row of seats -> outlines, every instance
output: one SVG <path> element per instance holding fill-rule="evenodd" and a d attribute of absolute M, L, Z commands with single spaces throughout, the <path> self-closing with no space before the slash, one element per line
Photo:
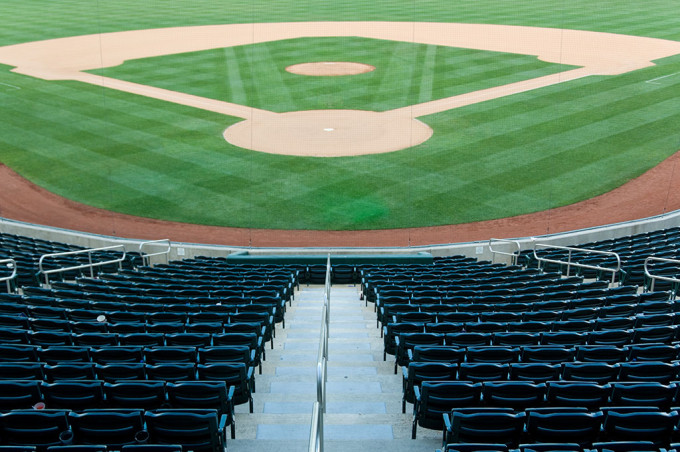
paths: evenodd
<path fill-rule="evenodd" d="M 193 381 L 169 382 L 154 380 L 130 380 L 115 382 L 65 380 L 49 383 L 36 380 L 9 380 L 0 382 L 0 400 L 3 412 L 20 409 L 51 409 L 86 410 L 103 408 L 114 409 L 139 409 L 150 410 L 162 408 L 216 409 L 219 414 L 233 415 L 235 397 L 240 404 L 245 394 L 240 391 L 236 393 L 237 386 L 227 386 L 226 382 L 198 380 Z"/>
<path fill-rule="evenodd" d="M 251 393 L 256 391 L 253 368 L 241 362 L 218 362 L 203 364 L 180 362 L 163 362 L 158 364 L 138 363 L 115 363 L 103 365 L 90 363 L 64 363 L 51 365 L 42 363 L 28 362 L 18 363 L 6 362 L 0 364 L 0 381 L 14 381 L 18 380 L 41 381 L 47 383 L 52 383 L 72 381 L 88 381 L 98 385 L 107 382 L 117 382 L 133 380 L 145 380 L 171 382 L 206 380 L 226 382 L 230 386 L 235 386 L 238 393 L 245 395 L 236 404 L 249 402 L 252 411 L 252 400 Z"/>
<path fill-rule="evenodd" d="M 680 362 L 668 363 L 652 361 L 610 364 L 597 362 L 534 363 L 450 363 L 428 362 L 413 362 L 402 369 L 403 379 L 407 382 L 411 381 L 416 385 L 419 381 L 432 380 L 459 380 L 479 382 L 494 381 L 528 381 L 539 383 L 553 380 L 572 381 L 588 381 L 602 384 L 620 381 L 654 382 L 667 383 L 679 380 Z"/>
<path fill-rule="evenodd" d="M 465 332 L 445 333 L 435 332 L 400 332 L 394 335 L 384 334 L 384 360 L 387 354 L 393 354 L 396 358 L 396 365 L 403 366 L 407 362 L 408 351 L 419 345 L 434 346 L 473 347 L 490 346 L 495 343 L 499 347 L 522 347 L 530 353 L 537 349 L 554 346 L 599 345 L 606 345 L 618 347 L 629 345 L 656 344 L 674 344 L 677 340 L 677 329 L 673 327 L 661 327 L 642 328 L 631 330 L 603 330 L 584 333 L 571 332 L 543 333 L 539 336 L 534 333 L 487 333 Z M 534 346 L 535 341 L 545 338 L 552 343 Z M 503 340 L 509 345 L 498 345 Z M 520 340 L 527 341 L 520 344 Z"/>
<path fill-rule="evenodd" d="M 651 441 L 605 441 L 603 442 L 595 442 L 587 447 L 582 447 L 578 444 L 574 443 L 543 443 L 521 444 L 516 448 L 509 448 L 504 444 L 480 443 L 455 443 L 446 445 L 443 449 L 437 449 L 437 452 L 559 452 L 668 452 L 678 452 L 680 449 L 680 444 L 671 443 L 670 448 L 658 447 Z M 94 452 L 106 452 L 104 451 L 91 451 Z"/>
<path fill-rule="evenodd" d="M 560 344 L 556 345 L 516 347 L 510 346 L 477 346 L 469 347 L 417 345 L 412 348 L 407 349 L 405 354 L 400 350 L 398 354 L 405 360 L 403 365 L 407 365 L 411 362 L 436 362 L 459 363 L 465 362 L 476 363 L 481 362 L 502 363 L 525 362 L 541 362 L 554 364 L 575 361 L 616 363 L 650 361 L 671 362 L 680 360 L 680 344 L 669 345 L 663 344 L 649 344 L 631 345 L 622 347 L 610 346 L 593 346 L 585 345 L 576 347 Z"/>
<path fill-rule="evenodd" d="M 217 411 L 208 409 L 201 410 L 162 409 L 153 411 L 133 410 L 116 411 L 112 410 L 91 410 L 80 412 L 57 410 L 17 410 L 0 414 L 0 443 L 8 445 L 31 445 L 43 450 L 48 447 L 66 444 L 78 445 L 105 444 L 111 447 L 119 447 L 127 444 L 132 445 L 145 442 L 164 444 L 181 444 L 184 450 L 198 450 L 214 452 L 224 452 L 226 445 L 226 427 L 231 420 L 227 415 L 218 415 Z"/>
<path fill-rule="evenodd" d="M 650 441 L 657 447 L 666 447 L 678 437 L 678 423 L 680 415 L 677 411 L 661 411 L 655 408 L 646 409 L 638 407 L 628 409 L 613 407 L 606 410 L 592 412 L 585 409 L 556 407 L 543 409 L 538 408 L 517 412 L 509 408 L 473 409 L 456 409 L 449 413 L 440 414 L 444 421 L 444 444 L 461 442 L 501 443 L 514 448 L 520 443 L 574 443 L 584 447 L 589 447 L 597 441 Z"/>

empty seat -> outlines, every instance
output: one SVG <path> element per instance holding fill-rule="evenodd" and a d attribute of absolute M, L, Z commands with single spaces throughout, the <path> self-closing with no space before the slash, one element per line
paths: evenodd
<path fill-rule="evenodd" d="M 420 386 L 414 386 L 414 401 L 412 435 L 412 439 L 416 439 L 417 431 L 417 426 L 430 429 L 443 430 L 443 414 L 447 414 L 457 407 L 471 407 L 480 405 L 482 387 L 480 383 L 476 383 L 457 381 L 423 381 Z"/>
<path fill-rule="evenodd" d="M 26 409 L 30 409 L 37 403 L 42 401 L 42 397 L 40 389 L 40 382 L 37 380 L 0 380 L 0 406 L 3 410 Z"/>
<path fill-rule="evenodd" d="M 4 445 L 20 445 L 44 447 L 63 444 L 60 437 L 68 429 L 67 412 L 57 410 L 53 411 L 37 410 L 15 410 L 0 414 L 0 437 Z"/>
<path fill-rule="evenodd" d="M 449 415 L 443 415 L 444 423 L 444 442 L 448 444 L 465 442 L 472 443 L 499 443 L 512 446 L 516 446 L 524 428 L 525 413 L 515 413 L 502 410 L 454 411 Z"/>
<path fill-rule="evenodd" d="M 405 403 L 413 403 L 414 397 L 414 388 L 421 385 L 424 381 L 451 381 L 455 379 L 458 365 L 454 364 L 439 362 L 414 362 L 402 369 L 403 376 L 402 380 L 403 382 L 402 387 L 403 391 L 402 402 L 402 413 L 405 413 Z"/>
<path fill-rule="evenodd" d="M 549 381 L 547 385 L 546 401 L 548 406 L 565 407 L 585 407 L 592 410 L 596 410 L 608 403 L 610 392 L 610 387 L 606 384 L 602 385 L 594 382 L 554 381 Z"/>
<path fill-rule="evenodd" d="M 530 410 L 527 417 L 526 427 L 527 435 L 531 442 L 544 443 L 577 443 L 581 445 L 588 445 L 598 438 L 603 418 L 603 412 L 574 412 L 565 410 L 561 410 L 553 412 L 542 412 Z"/>
<path fill-rule="evenodd" d="M 172 444 L 181 444 L 184 450 L 223 452 L 226 444 L 226 439 L 224 435 L 226 424 L 226 416 L 219 417 L 216 410 L 194 410 L 190 411 L 176 410 L 159 410 L 155 412 L 145 412 L 144 417 L 149 434 L 149 443 Z"/>
<path fill-rule="evenodd" d="M 166 404 L 165 382 L 161 381 L 145 380 L 131 380 L 112 383 L 104 383 L 103 387 L 106 398 L 107 407 L 112 408 L 125 408 L 149 410 L 160 408 Z"/>
<path fill-rule="evenodd" d="M 676 398 L 678 389 L 675 383 L 667 385 L 654 381 L 648 382 L 616 382 L 612 383 L 611 404 L 615 406 L 637 406 L 656 407 L 661 410 L 668 409 Z"/>
<path fill-rule="evenodd" d="M 666 412 L 642 411 L 638 412 L 618 412 L 615 410 L 610 410 L 605 417 L 603 427 L 604 439 L 611 441 L 651 441 L 658 445 L 665 445 L 671 440 L 671 436 L 678 421 L 678 414 L 676 411 Z"/>
<path fill-rule="evenodd" d="M 498 381 L 494 382 L 483 382 L 483 398 L 485 406 L 496 407 L 510 407 L 519 410 L 531 407 L 538 407 L 543 405 L 545 400 L 546 386 L 542 383 L 537 384 L 525 381 Z"/>
<path fill-rule="evenodd" d="M 75 410 L 81 410 L 99 408 L 103 405 L 104 395 L 102 382 L 98 381 L 57 381 L 53 383 L 45 383 L 41 385 L 41 391 L 43 395 L 46 406 L 52 408 Z"/>
<path fill-rule="evenodd" d="M 144 423 L 141 410 L 116 411 L 112 410 L 91 410 L 80 413 L 72 412 L 67 417 L 74 437 L 73 441 L 77 444 L 105 444 L 112 449 L 128 444 L 136 444 L 142 439 L 141 434 L 145 440 Z"/>

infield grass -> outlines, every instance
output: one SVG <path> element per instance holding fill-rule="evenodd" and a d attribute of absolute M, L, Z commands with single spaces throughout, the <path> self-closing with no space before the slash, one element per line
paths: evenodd
<path fill-rule="evenodd" d="M 659 61 L 656 66 L 615 77 L 591 77 L 421 118 L 435 130 L 433 137 L 418 147 L 388 154 L 328 159 L 277 156 L 242 150 L 224 142 L 221 133 L 238 119 L 76 82 L 44 81 L 8 72 L 12 68 L 0 66 L 0 161 L 53 192 L 95 206 L 146 217 L 225 226 L 312 229 L 369 229 L 450 224 L 510 216 L 565 205 L 609 191 L 650 168 L 680 148 L 680 74 L 680 56 Z M 575 1 L 561 4 L 545 1 L 372 1 L 228 1 L 90 1 L 4 0 L 0 5 L 0 45 L 75 35 L 158 27 L 228 23 L 324 20 L 400 20 L 490 23 L 584 29 L 680 40 L 677 1 Z M 453 92 L 477 89 L 497 77 L 533 77 L 532 73 L 559 68 L 530 58 L 456 49 L 436 49 L 432 66 L 442 71 L 460 57 L 460 78 L 435 77 L 428 83 L 427 62 L 434 49 L 410 44 L 398 72 L 382 84 L 350 85 L 381 75 L 377 72 L 348 78 L 341 96 L 319 79 L 313 89 L 304 78 L 280 71 L 289 60 L 329 59 L 341 52 L 355 60 L 358 51 L 372 51 L 381 70 L 398 44 L 366 40 L 329 40 L 322 46 L 301 45 L 299 40 L 169 57 L 167 78 L 157 77 L 162 66 L 156 61 L 138 61 L 102 71 L 109 76 L 136 77 L 196 94 L 280 111 L 313 108 L 389 109 Z M 225 61 L 236 61 L 240 76 L 225 68 Z"/>

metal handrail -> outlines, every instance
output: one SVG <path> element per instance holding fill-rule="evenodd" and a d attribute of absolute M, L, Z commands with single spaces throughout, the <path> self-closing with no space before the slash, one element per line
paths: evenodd
<path fill-rule="evenodd" d="M 170 259 L 168 258 L 171 248 L 171 241 L 168 239 L 161 239 L 159 240 L 148 241 L 140 243 L 139 247 L 139 251 L 142 258 L 142 262 L 144 266 L 151 266 L 151 257 L 166 255 L 166 264 Z M 160 244 L 167 244 L 167 248 L 165 250 L 154 253 L 145 253 L 144 251 L 145 247 L 156 245 Z"/>
<path fill-rule="evenodd" d="M 324 414 L 326 411 L 326 392 L 329 332 L 330 312 L 331 262 L 330 264 L 330 253 L 327 260 L 326 276 L 323 297 L 322 316 L 319 348 L 317 358 L 317 367 L 316 371 L 317 383 L 317 400 L 314 404 L 308 452 L 323 452 L 324 442 L 323 428 L 324 420 Z"/>
<path fill-rule="evenodd" d="M 680 260 L 666 258 L 662 258 L 653 256 L 650 256 L 645 259 L 644 264 L 644 272 L 646 277 L 650 278 L 651 282 L 649 291 L 654 291 L 655 280 L 659 280 L 673 282 L 680 285 L 680 279 L 676 278 L 658 275 L 652 275 L 649 270 L 648 265 L 649 261 L 672 263 L 680 265 Z"/>
<path fill-rule="evenodd" d="M 495 262 L 495 255 L 498 254 L 507 256 L 511 256 L 511 265 L 516 265 L 519 255 L 521 251 L 521 245 L 519 241 L 491 238 L 489 241 L 489 250 L 492 254 L 492 263 Z M 495 250 L 493 248 L 493 244 L 494 242 L 511 244 L 515 245 L 517 249 L 516 252 L 511 252 Z"/>
<path fill-rule="evenodd" d="M 621 267 L 621 260 L 619 254 L 614 252 L 596 250 L 555 245 L 534 243 L 533 250 L 534 257 L 539 263 L 543 262 L 567 265 L 567 272 L 566 276 L 570 276 L 571 267 L 574 266 L 574 267 L 590 269 L 608 272 L 612 272 L 612 278 L 611 283 L 613 284 L 616 279 L 616 273 L 620 271 Z M 572 252 L 583 252 L 602 255 L 613 256 L 616 258 L 617 264 L 615 268 L 604 267 L 596 265 L 583 264 L 576 262 L 572 262 Z M 543 247 L 564 250 L 568 250 L 568 258 L 566 261 L 558 259 L 551 259 L 543 257 L 539 257 L 536 252 L 536 247 Z"/>
<path fill-rule="evenodd" d="M 323 452 L 323 412 L 321 406 L 319 402 L 314 402 L 313 408 L 312 419 L 312 427 L 310 432 L 309 445 L 309 452 Z"/>
<path fill-rule="evenodd" d="M 38 264 L 39 268 L 39 272 L 45 276 L 45 284 L 49 284 L 49 274 L 59 273 L 72 270 L 77 270 L 86 268 L 90 268 L 90 276 L 94 278 L 94 268 L 105 265 L 117 263 L 119 265 L 119 269 L 122 269 L 122 263 L 126 257 L 126 251 L 124 245 L 115 245 L 106 247 L 81 250 L 75 251 L 45 254 L 41 256 Z M 43 266 L 45 259 L 55 257 L 72 256 L 86 254 L 88 255 L 88 264 L 84 264 L 60 268 L 45 270 Z M 122 257 L 99 262 L 92 262 L 92 254 L 96 252 L 105 251 L 113 251 L 116 250 L 122 252 Z"/>
<path fill-rule="evenodd" d="M 8 294 L 12 292 L 11 281 L 17 277 L 17 268 L 16 261 L 10 258 L 6 259 L 0 260 L 0 265 L 6 265 L 6 267 L 12 269 L 11 275 L 3 277 L 0 277 L 0 281 L 6 281 Z"/>

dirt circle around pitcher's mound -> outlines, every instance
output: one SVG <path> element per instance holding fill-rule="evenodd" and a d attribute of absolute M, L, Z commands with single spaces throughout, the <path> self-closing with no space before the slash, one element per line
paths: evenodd
<path fill-rule="evenodd" d="M 288 66 L 285 70 L 290 73 L 299 75 L 310 76 L 344 76 L 357 75 L 371 72 L 376 69 L 374 66 L 366 64 L 353 62 L 309 62 Z"/>
<path fill-rule="evenodd" d="M 238 147 L 266 153 L 310 157 L 345 157 L 392 152 L 412 147 L 427 141 L 433 134 L 433 130 L 426 124 L 410 116 L 408 112 L 398 111 L 379 112 L 356 110 L 311 110 L 276 114 L 270 113 L 254 113 L 251 118 L 235 124 L 226 129 L 223 135 L 226 141 Z"/>

